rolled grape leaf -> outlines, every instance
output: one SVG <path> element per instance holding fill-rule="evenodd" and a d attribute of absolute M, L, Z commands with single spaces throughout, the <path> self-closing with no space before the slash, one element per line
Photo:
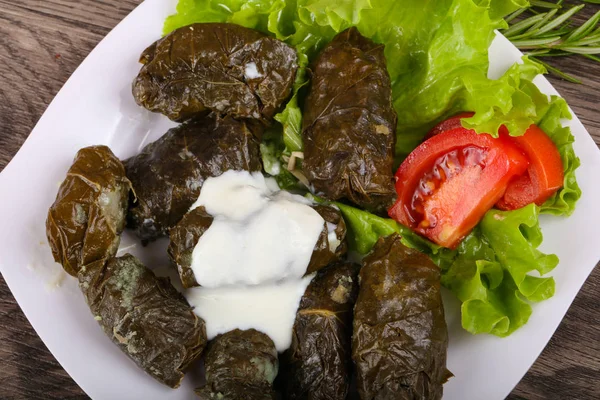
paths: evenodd
<path fill-rule="evenodd" d="M 347 252 L 346 231 L 346 226 L 340 211 L 332 206 L 320 205 L 314 205 L 313 207 L 326 222 L 316 244 L 307 269 L 307 274 L 315 272 L 336 261 L 340 260 Z"/>
<path fill-rule="evenodd" d="M 62 264 L 65 270 L 78 278 L 82 292 L 93 314 L 109 337 L 144 370 L 162 383 L 176 388 L 183 377 L 183 369 L 200 354 L 206 343 L 206 334 L 203 321 L 196 317 L 184 298 L 174 289 L 168 280 L 158 278 L 131 255 L 114 259 L 120 240 L 119 234 L 124 230 L 130 183 L 125 174 L 125 168 L 106 146 L 93 146 L 79 151 L 61 186 L 56 200 L 48 212 L 47 227 L 48 238 L 55 259 Z"/>
<path fill-rule="evenodd" d="M 80 150 L 60 187 L 56 200 L 49 210 L 46 223 L 47 238 L 55 261 L 61 264 L 66 272 L 75 277 L 82 266 L 98 261 L 105 262 L 115 255 L 120 241 L 120 234 L 125 226 L 125 217 L 131 184 L 125 175 L 125 169 L 119 160 L 107 146 L 92 146 Z"/>
<path fill-rule="evenodd" d="M 359 280 L 360 288 L 354 311 L 352 357 L 356 365 L 358 391 L 362 399 L 442 399 L 443 384 L 450 375 L 446 368 L 448 336 L 440 290 L 440 271 L 428 257 L 416 250 L 405 247 L 397 233 L 378 240 L 370 254 L 364 258 Z"/>
<path fill-rule="evenodd" d="M 315 64 L 310 90 L 304 105 L 303 125 L 304 159 L 302 169 L 317 193 L 330 200 L 346 199 L 370 211 L 381 213 L 394 203 L 395 197 L 393 174 L 393 163 L 397 117 L 392 105 L 392 92 L 384 54 L 384 46 L 375 43 L 361 35 L 356 28 L 350 28 L 336 36 L 332 42 L 322 51 Z"/>
<path fill-rule="evenodd" d="M 291 347 L 282 355 L 281 376 L 285 399 L 344 400 L 348 394 L 352 371 L 351 348 L 352 322 L 352 313 L 358 290 L 358 265 L 346 263 L 331 265 L 319 271 L 308 287 L 300 303 L 294 326 Z"/>
<path fill-rule="evenodd" d="M 198 198 L 204 180 L 209 177 L 215 177 L 230 169 L 237 170 L 260 171 L 262 167 L 258 140 L 254 135 L 255 131 L 248 124 L 229 117 L 222 118 L 212 114 L 208 116 L 192 120 L 170 130 L 158 140 L 146 146 L 140 154 L 126 161 L 126 173 L 132 183 L 136 199 L 131 203 L 127 220 L 128 225 L 144 241 L 153 240 L 167 233 L 168 229 L 176 224 Z"/>
<path fill-rule="evenodd" d="M 276 398 L 272 385 L 278 371 L 278 357 L 274 342 L 266 335 L 253 329 L 245 330 L 236 330 L 217 336 L 210 344 L 205 357 L 205 373 L 206 381 L 205 385 L 197 389 L 196 393 L 201 399 L 208 400 L 218 399 L 229 400 L 271 400 Z"/>
<path fill-rule="evenodd" d="M 171 261 L 176 265 L 184 288 L 199 286 L 192 269 L 192 252 L 202 236 L 212 224 L 213 218 L 203 207 L 197 207 L 185 215 L 178 224 L 171 229 L 169 233 L 170 240 L 168 251 Z M 323 228 L 314 249 L 306 274 L 316 272 L 332 262 L 338 260 L 347 252 L 346 235 L 346 227 L 339 210 L 330 206 L 316 205 L 312 207 L 325 219 Z"/>
<path fill-rule="evenodd" d="M 78 274 L 80 287 L 95 318 L 112 341 L 141 368 L 158 381 L 173 388 L 178 387 L 184 376 L 183 372 L 190 363 L 199 357 L 206 345 L 207 339 L 204 321 L 195 315 L 185 299 L 172 285 L 168 278 L 159 278 L 132 255 L 128 254 L 122 257 L 112 259 L 107 263 L 101 260 L 82 267 Z"/>
<path fill-rule="evenodd" d="M 159 112 L 176 121 L 181 121 L 211 111 L 240 118 L 256 119 L 268 123 L 281 108 L 285 100 L 290 97 L 298 66 L 296 51 L 285 43 L 254 30 L 233 24 L 216 23 L 192 24 L 180 28 L 154 43 L 143 52 L 140 59 L 143 66 L 133 85 L 133 95 L 138 104 L 154 112 Z"/>
<path fill-rule="evenodd" d="M 192 257 L 193 251 L 200 238 L 208 229 L 212 225 L 213 217 L 207 213 L 204 207 L 197 207 L 186 214 L 177 225 L 170 230 L 169 235 L 170 243 L 169 241 L 168 254 L 173 264 L 177 266 L 178 272 L 184 288 L 188 288 L 198 286 L 192 267 Z"/>

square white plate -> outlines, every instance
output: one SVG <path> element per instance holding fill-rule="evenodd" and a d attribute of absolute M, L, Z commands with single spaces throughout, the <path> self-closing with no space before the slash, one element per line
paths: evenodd
<path fill-rule="evenodd" d="M 134 365 L 103 333 L 89 311 L 73 278 L 66 276 L 52 258 L 45 236 L 45 221 L 47 210 L 54 200 L 60 184 L 78 149 L 89 145 L 108 144 L 121 159 L 137 153 L 142 146 L 162 135 L 173 123 L 161 116 L 147 112 L 136 105 L 131 94 L 131 82 L 139 70 L 138 57 L 145 47 L 160 37 L 164 18 L 175 11 L 176 0 L 146 0 L 108 35 L 87 58 L 60 91 L 16 156 L 0 175 L 0 192 L 3 196 L 0 211 L 0 269 L 18 303 L 45 344 L 70 375 L 94 399 L 192 399 L 194 384 L 199 375 L 191 370 L 179 390 L 172 390 L 157 383 Z M 576 173 L 583 195 L 574 214 L 568 218 L 543 216 L 541 221 L 545 237 L 541 250 L 556 253 L 562 261 L 553 273 L 556 280 L 556 295 L 536 306 L 528 324 L 504 340 L 488 335 L 473 336 L 461 329 L 457 302 L 447 295 L 446 304 L 450 335 L 448 367 L 456 376 L 446 384 L 444 398 L 457 400 L 502 399 L 511 391 L 535 360 L 554 332 L 584 281 L 600 258 L 600 245 L 596 231 L 600 223 L 600 187 L 597 176 L 600 166 L 600 152 L 582 124 L 575 118 L 569 123 L 576 138 L 575 149 L 583 164 Z M 520 57 L 520 52 L 499 35 L 490 48 L 491 76 L 498 76 Z M 138 255 L 151 267 L 165 266 L 167 262 L 164 241 L 142 250 L 130 236 L 125 236 L 122 245 Z M 545 93 L 557 94 L 545 78 L 537 77 L 539 86 Z"/>

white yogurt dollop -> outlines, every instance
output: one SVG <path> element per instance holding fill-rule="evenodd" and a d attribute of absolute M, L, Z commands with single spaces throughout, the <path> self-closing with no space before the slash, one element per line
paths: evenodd
<path fill-rule="evenodd" d="M 190 289 L 185 292 L 186 299 L 195 307 L 194 312 L 206 322 L 207 335 L 209 339 L 237 328 L 243 330 L 252 328 L 265 333 L 272 339 L 278 351 L 283 352 L 291 345 L 292 335 L 292 330 L 300 300 L 313 276 L 303 278 L 284 281 L 280 283 L 250 286 L 232 286 L 212 289 L 199 287 Z"/>
<path fill-rule="evenodd" d="M 193 251 L 191 268 L 199 285 L 208 288 L 214 288 L 229 285 L 254 285 L 277 282 L 286 279 L 298 279 L 304 275 L 316 243 L 324 225 L 324 220 L 310 205 L 310 201 L 301 196 L 278 190 L 276 183 L 273 179 L 267 179 L 260 173 L 251 173 L 244 171 L 228 171 L 219 177 L 207 179 L 203 186 L 199 200 L 191 207 L 204 206 L 207 212 L 214 217 L 213 223 L 200 239 Z"/>
<path fill-rule="evenodd" d="M 270 336 L 280 352 L 290 346 L 292 329 L 297 309 L 302 296 L 311 279 L 304 276 L 315 246 L 325 223 L 324 219 L 311 207 L 311 202 L 304 197 L 281 191 L 273 179 L 264 177 L 261 173 L 251 173 L 244 171 L 228 171 L 219 177 L 207 179 L 203 185 L 201 194 L 191 209 L 202 206 L 214 217 L 213 223 L 200 239 L 193 251 L 191 268 L 200 287 L 185 291 L 185 295 L 197 314 L 205 320 L 209 339 L 236 328 L 243 329 L 255 328 Z M 330 237 L 335 226 L 328 226 Z"/>

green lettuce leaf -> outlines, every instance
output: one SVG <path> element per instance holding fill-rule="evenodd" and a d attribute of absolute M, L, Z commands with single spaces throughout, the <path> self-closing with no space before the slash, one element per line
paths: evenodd
<path fill-rule="evenodd" d="M 499 127 L 505 125 L 513 136 L 523 135 L 531 124 L 536 124 L 551 138 L 558 148 L 563 164 L 565 175 L 563 187 L 542 205 L 541 212 L 557 215 L 570 215 L 574 210 L 576 203 L 581 196 L 581 191 L 576 181 L 575 170 L 581 165 L 573 149 L 574 138 L 569 127 L 562 127 L 560 119 L 572 119 L 565 99 L 557 96 L 548 96 L 542 93 L 532 81 L 536 76 L 545 72 L 545 68 L 523 56 L 523 64 L 514 64 L 499 80 L 471 80 L 467 86 L 470 100 L 465 103 L 464 109 L 476 111 L 474 117 L 461 120 L 464 126 L 482 132 L 489 132 L 497 134 Z"/>
<path fill-rule="evenodd" d="M 269 17 L 271 13 L 275 13 L 281 10 L 284 6 L 284 0 L 275 1 L 269 0 L 225 0 L 221 1 L 217 0 L 179 0 L 177 7 L 177 13 L 167 18 L 164 25 L 163 33 L 167 34 L 176 29 L 194 23 L 223 22 L 228 22 L 259 30 L 265 33 L 269 33 Z"/>
<path fill-rule="evenodd" d="M 177 7 L 177 13 L 167 18 L 164 27 L 164 35 L 180 27 L 194 23 L 209 22 L 225 22 L 234 23 L 272 35 L 296 47 L 299 60 L 299 66 L 293 90 L 293 95 L 282 112 L 274 117 L 282 126 L 283 141 L 286 147 L 283 153 L 288 155 L 293 151 L 302 151 L 301 125 L 302 119 L 300 91 L 309 82 L 306 71 L 309 63 L 309 55 L 314 56 L 336 33 L 326 22 L 326 18 L 334 18 L 333 15 L 348 16 L 355 7 L 368 7 L 368 0 L 344 1 L 337 2 L 323 10 L 323 14 L 319 14 L 319 21 L 323 22 L 324 27 L 316 25 L 311 21 L 312 15 L 310 10 L 315 10 L 320 6 L 318 1 L 272 0 L 180 0 Z"/>
<path fill-rule="evenodd" d="M 522 135 L 531 123 L 544 123 L 547 132 L 559 147 L 565 168 L 565 188 L 544 205 L 542 212 L 570 215 L 580 194 L 574 172 L 579 163 L 572 149 L 572 135 L 560 126 L 559 118 L 569 116 L 566 106 L 552 106 L 558 99 L 550 100 L 533 85 L 532 78 L 546 71 L 541 65 L 525 59 L 523 64 L 515 65 L 498 80 L 487 79 L 489 45 L 495 36 L 494 29 L 505 27 L 503 16 L 525 5 L 526 0 L 442 0 L 426 2 L 419 0 L 390 1 L 386 0 L 180 0 L 176 13 L 165 21 L 164 33 L 193 22 L 232 22 L 271 34 L 297 48 L 300 66 L 292 98 L 276 119 L 283 127 L 285 154 L 302 150 L 301 128 L 303 95 L 302 90 L 308 82 L 306 69 L 318 52 L 337 33 L 352 25 L 357 26 L 363 34 L 384 45 L 390 75 L 393 85 L 393 102 L 399 117 L 396 153 L 398 163 L 419 144 L 428 130 L 438 122 L 460 111 L 474 111 L 475 115 L 462 123 L 481 132 L 496 134 L 501 125 L 506 125 L 512 135 Z"/>
<path fill-rule="evenodd" d="M 163 28 L 163 32 L 165 35 L 180 27 L 199 22 L 225 22 L 230 14 L 228 11 L 215 5 L 210 1 L 183 0 L 179 0 L 176 10 L 176 14 L 169 16 L 166 20 Z"/>
<path fill-rule="evenodd" d="M 543 241 L 542 233 L 538 221 L 538 209 L 533 203 L 523 208 L 512 212 L 492 210 L 486 213 L 478 228 L 482 236 L 493 251 L 495 257 L 493 261 L 498 262 L 508 271 L 521 294 L 529 301 L 541 301 L 553 296 L 554 292 L 554 280 L 550 278 L 544 278 L 528 275 L 529 272 L 536 271 L 541 275 L 545 275 L 557 266 L 559 261 L 557 255 L 547 255 L 536 249 Z"/>
<path fill-rule="evenodd" d="M 523 56 L 523 64 L 516 63 L 501 77 L 497 81 L 479 77 L 466 80 L 465 86 L 468 93 L 465 97 L 465 108 L 475 112 L 475 116 L 463 120 L 463 126 L 484 132 L 497 136 L 499 128 L 504 124 L 513 136 L 523 135 L 530 125 L 538 122 L 548 109 L 549 105 L 548 97 L 540 92 L 532 82 L 535 77 L 546 72 L 545 68 Z"/>
<path fill-rule="evenodd" d="M 275 143 L 267 141 L 263 141 L 260 145 L 260 149 L 262 162 L 264 171 L 268 174 L 272 176 L 278 175 L 280 171 L 281 167 L 280 156 L 280 151 Z"/>
<path fill-rule="evenodd" d="M 554 255 L 547 255 L 536 249 L 542 241 L 542 234 L 538 224 L 538 208 L 533 204 L 524 208 L 510 212 L 492 210 L 487 213 L 480 224 L 461 244 L 456 252 L 456 257 L 449 267 L 443 270 L 442 284 L 449 289 L 463 302 L 461 306 L 461 317 L 463 328 L 472 333 L 490 333 L 501 337 L 509 335 L 525 323 L 531 314 L 531 307 L 529 303 L 544 300 L 554 295 L 555 283 L 553 277 L 541 277 L 556 267 L 559 259 Z M 536 270 L 540 276 L 529 275 Z"/>
<path fill-rule="evenodd" d="M 555 288 L 554 278 L 542 276 L 553 270 L 559 262 L 555 255 L 546 255 L 537 249 L 543 238 L 538 222 L 538 207 L 532 204 L 519 210 L 508 212 L 493 209 L 486 214 L 480 224 L 464 239 L 456 250 L 443 248 L 425 239 L 393 220 L 377 216 L 365 211 L 343 204 L 335 203 L 340 209 L 348 227 L 348 237 L 350 249 L 364 255 L 369 252 L 379 237 L 397 233 L 401 235 L 403 244 L 428 254 L 442 270 L 442 284 L 456 295 L 461 302 L 462 327 L 473 334 L 488 333 L 503 337 L 510 334 L 527 322 L 531 312 L 530 302 L 538 302 L 553 296 Z M 540 276 L 531 275 L 532 271 Z"/>
<path fill-rule="evenodd" d="M 306 23 L 310 23 L 313 19 L 319 26 L 329 26 L 338 32 L 349 26 L 350 24 L 355 25 L 360 22 L 362 11 L 368 9 L 372 9 L 370 0 L 338 0 L 334 1 L 328 0 L 306 0 L 302 2 L 302 11 L 305 11 L 302 20 Z"/>
<path fill-rule="evenodd" d="M 512 1 L 498 0 L 475 0 L 475 3 L 482 6 L 487 6 L 489 9 L 490 18 L 495 19 L 499 19 L 504 17 L 511 13 L 517 9 L 528 7 L 530 3 L 528 0 L 516 0 Z"/>
<path fill-rule="evenodd" d="M 423 252 L 437 254 L 443 248 L 417 235 L 408 228 L 389 218 L 383 218 L 362 210 L 341 203 L 335 202 L 334 204 L 339 208 L 347 224 L 349 245 L 352 250 L 362 254 L 367 254 L 380 237 L 396 233 L 400 234 L 403 244 L 409 247 L 418 249 Z"/>
<path fill-rule="evenodd" d="M 285 151 L 285 146 L 282 139 L 281 126 L 274 126 L 263 135 L 263 140 L 260 146 L 261 157 L 264 171 L 268 174 L 275 178 L 280 188 L 284 190 L 297 190 L 301 189 L 298 180 L 285 168 L 285 162 L 282 158 L 282 155 Z"/>
<path fill-rule="evenodd" d="M 392 84 L 394 106 L 398 115 L 397 142 L 396 153 L 399 158 L 403 158 L 418 145 L 430 128 L 445 117 L 460 111 L 463 107 L 465 93 L 463 80 L 472 77 L 486 78 L 488 64 L 488 48 L 494 36 L 494 29 L 504 26 L 504 21 L 491 19 L 486 5 L 478 5 L 469 0 L 444 0 L 425 2 L 418 0 L 391 1 L 372 0 L 372 10 L 363 10 L 363 18 L 357 26 L 362 33 L 385 45 L 385 52 Z"/>
<path fill-rule="evenodd" d="M 552 96 L 551 100 L 546 112 L 541 119 L 537 123 L 540 128 L 552 139 L 557 146 L 562 160 L 565 175 L 563 187 L 543 204 L 541 208 L 541 212 L 555 215 L 569 215 L 574 211 L 576 203 L 580 198 L 582 193 L 576 179 L 575 171 L 580 165 L 580 160 L 575 154 L 573 147 L 574 138 L 569 127 L 563 127 L 561 124 L 561 119 L 571 119 L 571 115 L 566 102 L 563 98 L 556 96 Z"/>
<path fill-rule="evenodd" d="M 306 76 L 307 60 L 306 55 L 299 53 L 299 67 L 293 89 L 293 93 L 292 97 L 285 107 L 283 111 L 275 116 L 275 120 L 281 124 L 283 128 L 283 142 L 285 145 L 285 153 L 288 154 L 294 151 L 302 151 L 303 147 L 301 132 L 302 128 L 302 113 L 299 104 L 300 91 L 304 86 L 308 84 L 308 79 Z"/>
<path fill-rule="evenodd" d="M 540 208 L 533 205 L 511 212 L 489 211 L 481 222 L 456 250 L 441 248 L 394 221 L 380 217 L 344 204 L 337 204 L 348 226 L 348 238 L 352 249 L 365 255 L 379 238 L 397 231 L 405 244 L 430 255 L 442 271 L 442 283 L 461 300 L 462 326 L 470 332 L 507 336 L 526 322 L 532 312 L 530 302 L 540 301 L 554 295 L 554 279 L 542 276 L 557 266 L 558 258 L 537 251 L 542 239 L 538 224 L 538 212 L 560 215 L 570 214 L 581 194 L 574 174 L 580 163 L 573 150 L 573 137 L 569 129 L 561 126 L 560 120 L 571 116 L 563 98 L 544 96 L 532 83 L 533 78 L 544 71 L 543 67 L 527 59 L 511 68 L 498 80 L 488 80 L 488 48 L 495 35 L 493 30 L 505 26 L 503 16 L 527 4 L 526 0 L 441 0 L 424 2 L 420 0 L 180 0 L 176 15 L 169 17 L 165 24 L 165 33 L 194 22 L 232 22 L 273 35 L 297 48 L 300 66 L 291 100 L 275 119 L 280 123 L 279 138 L 267 138 L 261 147 L 265 167 L 273 173 L 277 158 L 302 149 L 301 129 L 303 96 L 308 80 L 307 69 L 318 53 L 336 34 L 350 26 L 357 26 L 361 33 L 384 45 L 393 89 L 393 101 L 398 117 L 396 157 L 398 163 L 420 143 L 428 130 L 443 119 L 461 111 L 475 111 L 475 116 L 463 122 L 466 126 L 494 134 L 501 125 L 506 125 L 512 135 L 522 135 L 532 122 L 538 124 L 552 139 L 559 149 L 565 170 L 565 186 Z M 288 173 L 276 176 L 282 187 L 294 186 L 295 179 Z"/>
<path fill-rule="evenodd" d="M 535 120 L 534 111 L 526 92 L 518 89 L 520 75 L 529 80 L 544 69 L 533 63 L 496 81 L 487 80 L 488 60 L 488 48 L 495 35 L 493 30 L 505 26 L 502 16 L 523 6 L 524 0 L 441 0 L 426 2 L 419 0 L 390 1 L 386 0 L 249 0 L 180 0 L 176 14 L 166 20 L 164 33 L 194 22 L 232 22 L 268 33 L 296 47 L 300 60 L 300 68 L 293 97 L 277 120 L 284 125 L 285 141 L 289 151 L 302 150 L 299 90 L 307 83 L 305 69 L 321 48 L 332 39 L 335 34 L 353 25 L 358 27 L 363 34 L 384 45 L 390 75 L 393 85 L 393 102 L 398 115 L 397 154 L 399 161 L 419 144 L 428 130 L 437 122 L 459 111 L 467 109 L 477 112 L 470 122 L 481 123 L 480 131 L 496 132 L 499 125 L 505 122 L 512 133 L 523 134 L 527 121 Z M 526 114 L 527 120 L 514 121 L 509 118 Z"/>

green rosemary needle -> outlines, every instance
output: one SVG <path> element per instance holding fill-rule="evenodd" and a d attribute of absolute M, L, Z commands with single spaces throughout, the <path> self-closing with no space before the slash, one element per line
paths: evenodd
<path fill-rule="evenodd" d="M 543 57 L 569 56 L 576 55 L 585 57 L 596 62 L 600 62 L 600 32 L 600 11 L 596 12 L 593 16 L 580 26 L 574 26 L 572 18 L 586 6 L 582 4 L 563 10 L 563 0 L 555 2 L 531 0 L 529 6 L 518 10 L 509 15 L 504 19 L 511 25 L 502 32 L 512 43 L 527 55 L 544 65 L 549 72 L 574 83 L 581 83 L 581 81 L 540 60 Z M 600 4 L 600 0 L 587 0 L 586 3 Z"/>

